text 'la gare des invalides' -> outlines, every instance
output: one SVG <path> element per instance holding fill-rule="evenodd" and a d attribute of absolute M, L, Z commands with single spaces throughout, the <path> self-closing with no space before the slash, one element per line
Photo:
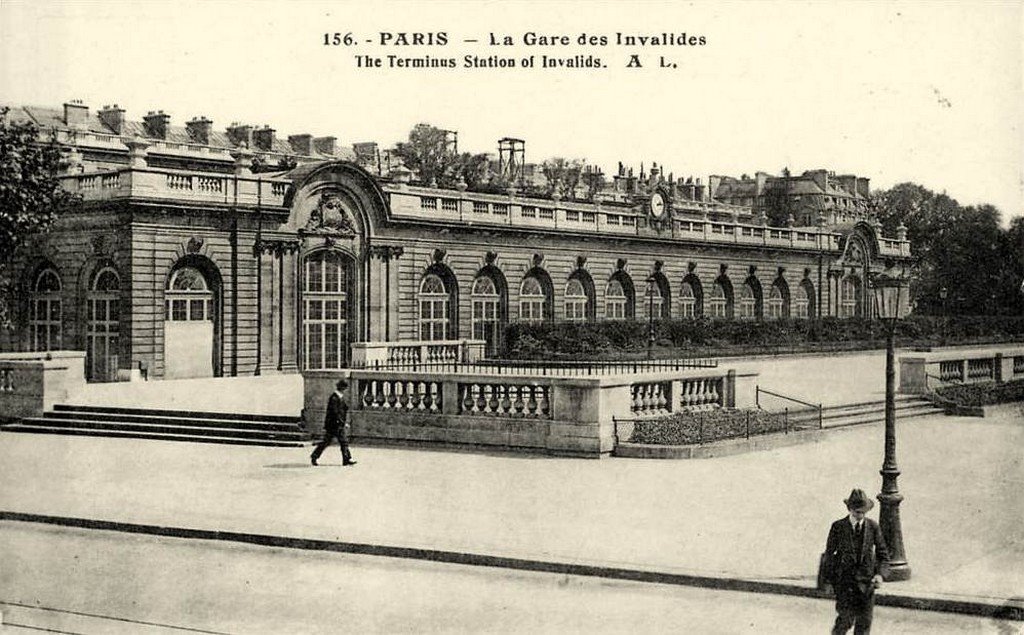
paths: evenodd
<path fill-rule="evenodd" d="M 457 41 L 446 31 L 434 32 L 380 32 L 373 38 L 362 39 L 351 33 L 325 33 L 323 44 L 327 46 L 354 46 L 362 42 L 377 44 L 382 47 L 444 47 L 456 44 L 485 44 L 490 47 L 528 47 L 531 52 L 541 50 L 553 52 L 560 47 L 651 47 L 668 48 L 705 46 L 708 40 L 702 35 L 690 35 L 685 32 L 629 33 L 618 32 L 611 35 L 581 33 L 577 35 L 551 34 L 528 32 L 515 36 L 490 32 L 484 40 L 467 38 Z M 600 68 L 608 66 L 602 58 L 594 54 L 561 55 L 545 53 L 523 57 L 498 54 L 484 55 L 468 54 L 458 57 L 431 55 L 415 55 L 389 54 L 383 55 L 359 54 L 355 55 L 357 67 L 374 68 L 506 68 L 527 67 L 554 68 Z"/>

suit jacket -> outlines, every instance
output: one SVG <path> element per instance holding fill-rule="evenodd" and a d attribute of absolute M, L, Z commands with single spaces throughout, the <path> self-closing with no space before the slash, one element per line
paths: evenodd
<path fill-rule="evenodd" d="M 326 410 L 324 427 L 327 432 L 335 433 L 343 429 L 347 422 L 349 408 L 346 399 L 342 399 L 336 391 L 330 395 Z"/>
<path fill-rule="evenodd" d="M 833 585 L 838 596 L 845 589 L 857 588 L 862 594 L 868 594 L 872 589 L 872 578 L 876 575 L 885 575 L 888 570 L 889 555 L 879 524 L 871 519 L 865 517 L 860 544 L 856 543 L 854 530 L 847 515 L 831 524 L 825 551 L 828 571 L 826 575 Z"/>

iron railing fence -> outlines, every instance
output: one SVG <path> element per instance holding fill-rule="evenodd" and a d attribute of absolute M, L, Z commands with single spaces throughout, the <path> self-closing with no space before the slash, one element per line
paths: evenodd
<path fill-rule="evenodd" d="M 760 396 L 762 393 L 802 405 L 810 409 L 817 414 L 818 429 L 823 429 L 823 407 L 822 403 L 813 403 L 802 400 L 776 392 L 761 388 L 757 384 L 755 387 L 755 402 L 758 409 L 763 409 L 761 405 Z M 789 409 L 785 408 L 785 412 L 788 420 Z"/>
<path fill-rule="evenodd" d="M 788 408 L 781 412 L 723 409 L 678 413 L 669 416 L 656 418 L 613 418 L 615 442 L 651 443 L 665 445 L 702 445 L 713 442 L 778 433 L 788 434 L 792 429 Z"/>

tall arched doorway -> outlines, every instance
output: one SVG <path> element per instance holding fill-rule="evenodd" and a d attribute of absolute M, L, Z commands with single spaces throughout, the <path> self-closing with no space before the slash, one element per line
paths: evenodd
<path fill-rule="evenodd" d="M 352 259 L 341 252 L 330 250 L 321 250 L 307 255 L 303 262 L 302 308 L 303 312 L 303 360 L 305 370 L 322 370 L 343 368 L 348 366 L 351 340 L 350 315 L 350 296 L 352 272 Z"/>
<path fill-rule="evenodd" d="M 120 278 L 115 269 L 106 265 L 100 269 L 90 283 L 87 300 L 87 330 L 86 375 L 89 380 L 103 382 L 116 380 L 119 363 L 119 322 Z"/>
<path fill-rule="evenodd" d="M 169 277 L 165 293 L 164 348 L 164 379 L 207 377 L 214 376 L 219 370 L 217 362 L 217 322 L 219 282 L 211 272 L 204 272 L 198 262 L 192 259 L 187 259 L 177 265 Z"/>

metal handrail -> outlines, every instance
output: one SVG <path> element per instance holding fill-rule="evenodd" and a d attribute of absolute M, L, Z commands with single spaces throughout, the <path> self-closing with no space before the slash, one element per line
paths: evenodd
<path fill-rule="evenodd" d="M 817 410 L 818 416 L 819 429 L 823 429 L 823 407 L 821 403 L 816 404 L 808 402 L 772 391 L 761 389 L 759 385 L 755 385 L 755 402 L 758 408 L 762 410 L 760 403 L 760 394 L 763 393 L 779 398 L 794 402 Z M 787 410 L 787 419 L 788 417 L 788 407 Z"/>

